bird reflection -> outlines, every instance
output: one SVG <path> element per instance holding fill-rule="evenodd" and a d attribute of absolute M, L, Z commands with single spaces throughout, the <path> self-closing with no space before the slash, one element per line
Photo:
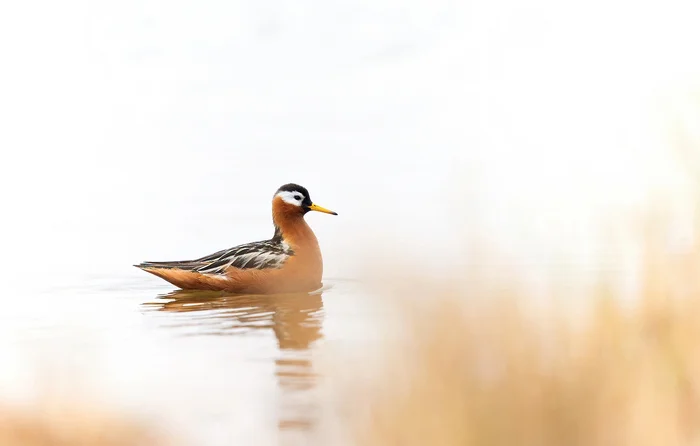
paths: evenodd
<path fill-rule="evenodd" d="M 306 393 L 314 387 L 315 381 L 309 349 L 314 342 L 322 338 L 323 303 L 321 294 L 298 293 L 270 295 L 238 295 L 215 291 L 196 291 L 179 290 L 160 296 L 154 301 L 142 304 L 144 308 L 160 312 L 177 313 L 179 326 L 196 327 L 198 335 L 235 335 L 271 329 L 275 336 L 280 354 L 275 360 L 278 385 L 283 395 L 279 428 L 283 430 L 297 429 L 306 430 L 313 426 L 313 411 Z"/>

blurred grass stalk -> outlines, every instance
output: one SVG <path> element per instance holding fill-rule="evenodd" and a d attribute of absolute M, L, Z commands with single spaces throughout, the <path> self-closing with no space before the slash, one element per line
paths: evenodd
<path fill-rule="evenodd" d="M 676 227 L 664 197 L 651 195 L 642 212 L 624 221 L 621 227 L 634 235 L 639 247 L 636 281 L 630 298 L 621 289 L 614 264 L 598 271 L 595 282 L 583 295 L 551 275 L 544 302 L 517 279 L 516 272 L 486 247 L 473 242 L 479 260 L 453 283 L 421 283 L 418 275 L 391 278 L 404 286 L 393 290 L 397 318 L 406 328 L 399 341 L 380 344 L 377 369 L 364 363 L 367 375 L 357 366 L 337 374 L 345 378 L 333 407 L 341 420 L 335 427 L 334 438 L 345 438 L 352 445 L 472 445 L 487 446 L 658 445 L 700 445 L 700 249 L 697 212 L 689 212 L 694 237 L 681 249 L 669 249 L 668 235 Z M 700 200 L 700 135 L 697 121 L 692 129 L 678 130 L 670 154 L 690 180 L 687 184 L 688 209 L 694 209 Z M 571 299 L 574 290 L 580 296 Z"/>
<path fill-rule="evenodd" d="M 91 405 L 72 403 L 66 399 L 59 401 L 43 401 L 41 405 L 22 407 L 4 405 L 0 406 L 0 446 L 153 446 L 174 444 L 161 435 L 154 432 L 154 429 L 141 420 L 137 421 L 110 410 L 103 404 Z"/>

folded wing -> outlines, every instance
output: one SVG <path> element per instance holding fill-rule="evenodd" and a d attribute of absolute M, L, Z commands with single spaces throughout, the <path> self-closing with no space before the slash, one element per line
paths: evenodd
<path fill-rule="evenodd" d="M 230 267 L 242 269 L 256 269 L 281 268 L 287 259 L 295 253 L 285 243 L 271 240 L 267 240 L 240 245 L 226 250 L 220 251 L 198 259 L 188 261 L 144 262 L 136 266 L 144 268 L 180 269 L 209 274 L 222 274 Z"/>

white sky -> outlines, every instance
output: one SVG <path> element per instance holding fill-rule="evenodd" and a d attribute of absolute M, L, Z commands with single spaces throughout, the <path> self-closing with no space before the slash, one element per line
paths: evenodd
<path fill-rule="evenodd" d="M 664 183 L 678 175 L 664 164 L 651 124 L 659 124 L 656 101 L 683 100 L 700 73 L 698 7 L 692 1 L 597 1 L 581 3 L 541 1 L 442 1 L 278 2 L 176 2 L 168 1 L 80 2 L 7 2 L 0 7 L 0 109 L 4 210 L 4 268 L 33 273 L 37 256 L 50 258 L 51 270 L 109 270 L 147 259 L 188 257 L 270 235 L 268 200 L 275 188 L 289 180 L 307 185 L 316 201 L 341 213 L 339 219 L 312 218 L 332 272 L 341 275 L 352 265 L 351 255 L 369 255 L 354 241 L 377 238 L 398 243 L 404 251 L 433 265 L 455 246 L 450 236 L 467 224 L 476 224 L 509 249 L 536 257 L 565 240 L 588 238 L 588 222 L 602 204 L 630 204 L 644 195 L 649 182 Z"/>

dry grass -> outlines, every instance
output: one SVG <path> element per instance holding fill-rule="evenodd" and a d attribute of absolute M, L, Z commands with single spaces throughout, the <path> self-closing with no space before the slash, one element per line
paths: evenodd
<path fill-rule="evenodd" d="M 416 287 L 415 279 L 395 296 L 399 317 L 409 329 L 398 345 L 387 342 L 382 351 L 378 375 L 354 381 L 342 391 L 343 435 L 354 445 L 476 445 L 480 446 L 643 445 L 700 445 L 700 274 L 700 248 L 697 244 L 682 254 L 669 254 L 663 247 L 663 233 L 669 226 L 663 219 L 647 218 L 640 234 L 645 246 L 641 283 L 632 302 L 620 295 L 613 279 L 601 279 L 584 301 L 575 306 L 566 305 L 568 291 L 564 285 L 551 289 L 549 305 L 531 305 L 533 295 L 515 280 L 480 280 L 477 272 L 463 286 L 450 289 L 432 283 Z"/>
<path fill-rule="evenodd" d="M 334 443 L 368 446 L 474 445 L 479 446 L 610 446 L 700 445 L 700 235 L 697 230 L 700 219 L 697 203 L 700 198 L 699 139 L 685 138 L 669 156 L 678 160 L 678 175 L 689 179 L 679 191 L 651 193 L 643 211 L 631 217 L 610 216 L 610 247 L 624 236 L 639 243 L 636 289 L 624 292 L 619 285 L 621 265 L 606 260 L 607 270 L 600 270 L 597 282 L 586 290 L 550 273 L 550 286 L 544 299 L 503 269 L 503 259 L 489 258 L 489 247 L 480 245 L 478 236 L 471 239 L 470 253 L 479 248 L 481 264 L 452 275 L 461 279 L 456 284 L 416 283 L 416 275 L 391 278 L 404 287 L 393 291 L 397 318 L 407 329 L 399 341 L 383 342 L 375 359 L 367 355 L 363 374 L 357 366 L 336 373 L 337 402 L 330 404 L 340 420 L 330 430 Z M 696 238 L 682 250 L 669 249 L 668 236 L 675 231 L 671 208 L 673 199 L 681 200 Z"/>
<path fill-rule="evenodd" d="M 148 428 L 130 419 L 107 412 L 105 407 L 76 407 L 72 405 L 26 408 L 0 407 L 0 445 L 7 446 L 152 446 L 171 444 Z"/>

